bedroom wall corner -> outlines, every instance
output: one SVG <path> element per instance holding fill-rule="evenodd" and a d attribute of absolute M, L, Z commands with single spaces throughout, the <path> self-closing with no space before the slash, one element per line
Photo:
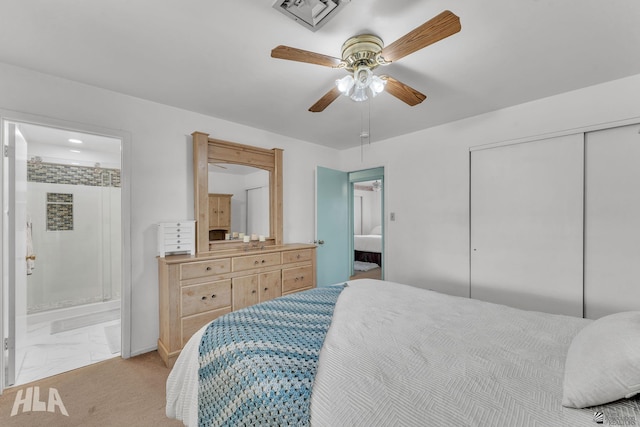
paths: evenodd
<path fill-rule="evenodd" d="M 500 142 L 548 136 L 567 131 L 613 126 L 636 118 L 640 123 L 640 104 L 638 100 L 640 75 L 635 75 L 445 124 L 411 134 L 373 143 L 365 147 L 362 157 L 360 147 L 340 151 L 340 170 L 359 170 L 385 163 L 386 247 L 385 279 L 460 296 L 469 297 L 469 147 Z M 397 221 L 389 221 L 389 212 L 395 212 Z"/>

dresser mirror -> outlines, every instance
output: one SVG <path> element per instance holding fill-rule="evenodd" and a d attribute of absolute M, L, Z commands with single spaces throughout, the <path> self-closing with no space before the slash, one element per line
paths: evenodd
<path fill-rule="evenodd" d="M 282 149 L 267 149 L 210 138 L 207 133 L 193 132 L 194 187 L 194 212 L 196 219 L 196 252 L 201 253 L 240 248 L 248 249 L 282 244 Z M 240 232 L 252 239 L 247 243 L 240 237 Z M 251 208 L 247 209 L 247 194 Z"/>
<path fill-rule="evenodd" d="M 251 236 L 270 236 L 269 211 L 269 195 L 269 171 L 244 165 L 213 163 L 209 163 L 208 176 L 210 221 L 209 232 L 209 241 L 240 239 L 243 234 Z"/>

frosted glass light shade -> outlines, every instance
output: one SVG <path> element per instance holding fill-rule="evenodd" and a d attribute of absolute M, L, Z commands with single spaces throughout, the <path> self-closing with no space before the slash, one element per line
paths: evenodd
<path fill-rule="evenodd" d="M 386 81 L 377 76 L 373 76 L 372 79 L 371 83 L 369 87 L 373 96 L 375 97 L 375 96 L 383 91 L 387 82 Z"/>
<path fill-rule="evenodd" d="M 349 75 L 337 80 L 335 82 L 338 89 L 342 94 L 348 95 L 351 89 L 354 85 L 354 78 L 350 75 Z"/>
<path fill-rule="evenodd" d="M 351 97 L 354 101 L 359 102 L 367 100 L 368 98 L 366 91 L 366 87 L 358 87 L 356 86 Z"/>
<path fill-rule="evenodd" d="M 335 81 L 336 86 L 343 95 L 348 96 L 355 101 L 359 102 L 367 100 L 369 96 L 375 97 L 375 96 L 383 91 L 387 82 L 379 77 L 374 75 L 370 69 L 364 66 L 361 66 L 356 69 L 352 75 L 347 75 L 344 77 Z"/>

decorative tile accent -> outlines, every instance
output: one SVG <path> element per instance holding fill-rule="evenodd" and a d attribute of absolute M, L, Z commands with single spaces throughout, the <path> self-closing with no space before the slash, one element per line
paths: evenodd
<path fill-rule="evenodd" d="M 73 231 L 73 194 L 57 193 L 47 193 L 47 231 Z"/>
<path fill-rule="evenodd" d="M 27 163 L 27 181 L 32 182 L 78 185 L 109 187 L 121 187 L 121 181 L 120 170 L 108 168 L 76 166 L 48 163 L 30 159 Z"/>
<path fill-rule="evenodd" d="M 47 193 L 47 203 L 73 203 L 73 194 L 61 193 Z"/>

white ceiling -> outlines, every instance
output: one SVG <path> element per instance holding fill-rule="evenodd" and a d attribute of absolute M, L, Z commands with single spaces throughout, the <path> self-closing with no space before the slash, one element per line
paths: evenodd
<path fill-rule="evenodd" d="M 361 105 L 342 96 L 321 113 L 311 113 L 306 110 L 333 86 L 334 79 L 342 77 L 346 71 L 270 58 L 271 48 L 283 44 L 340 58 L 341 44 L 349 37 L 366 32 L 377 34 L 387 45 L 447 8 L 460 17 L 462 31 L 375 72 L 388 74 L 428 95 L 426 102 L 411 108 L 385 92 L 371 101 L 371 141 L 377 141 L 524 102 L 640 73 L 640 2 L 632 0 L 420 0 L 352 0 L 332 20 L 314 33 L 272 8 L 272 0 L 193 0 L 171 1 L 143 0 L 3 0 L 0 10 L 0 61 L 189 110 L 331 147 L 344 148 L 359 145 Z"/>
<path fill-rule="evenodd" d="M 92 167 L 99 163 L 102 167 L 115 168 L 120 168 L 121 160 L 121 140 L 99 135 L 83 133 L 27 123 L 17 123 L 17 128 L 27 143 L 27 159 L 39 157 L 43 162 L 87 166 Z"/>

